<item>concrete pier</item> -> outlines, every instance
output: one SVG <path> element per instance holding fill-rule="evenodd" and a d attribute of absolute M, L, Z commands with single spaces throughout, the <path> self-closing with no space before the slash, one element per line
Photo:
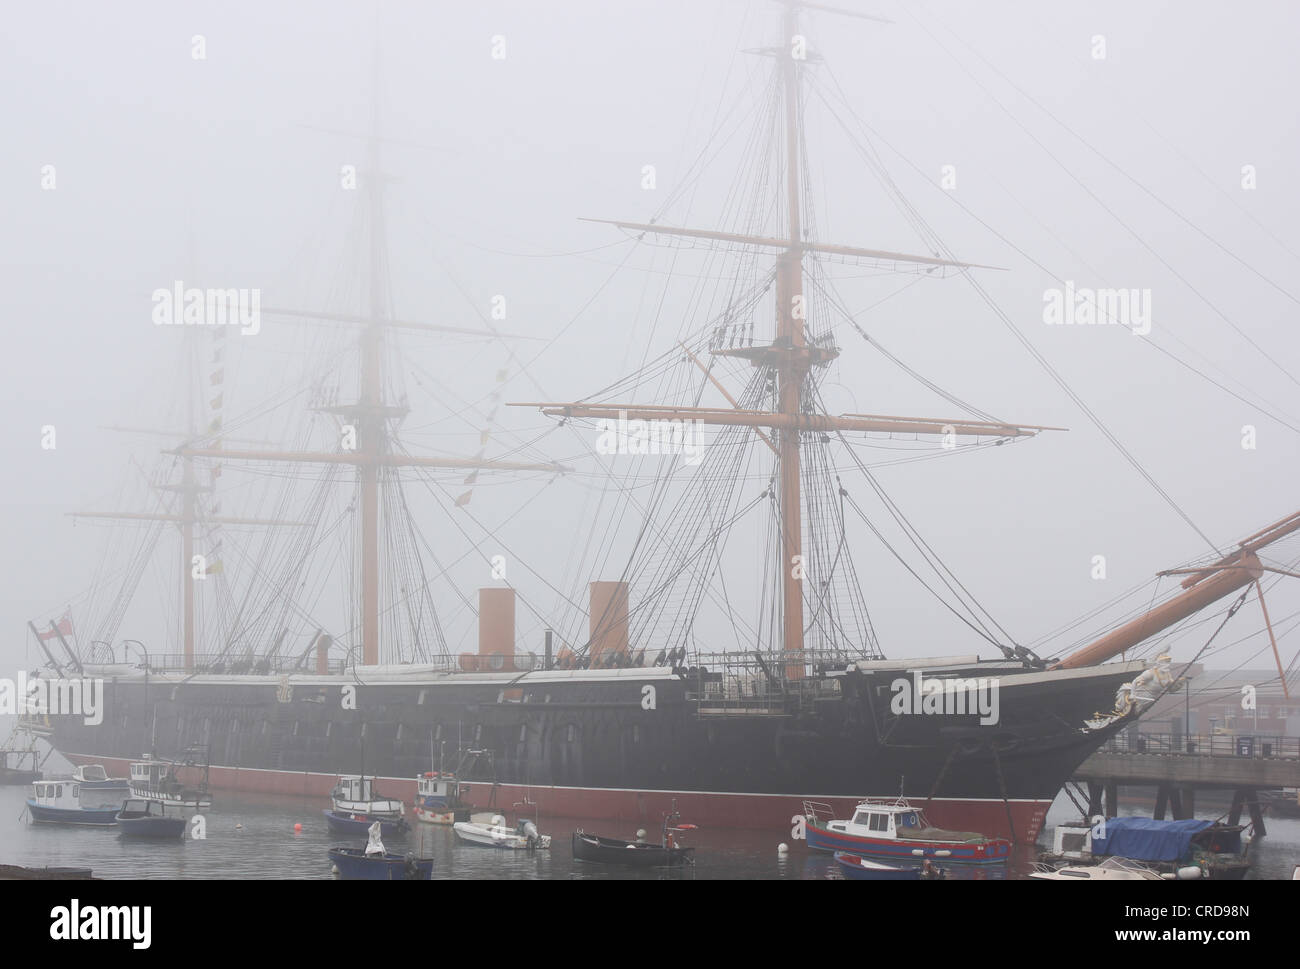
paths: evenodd
<path fill-rule="evenodd" d="M 1237 823 L 1244 810 L 1248 811 L 1257 835 L 1265 835 L 1264 817 L 1256 792 L 1262 789 L 1300 787 L 1300 738 L 1290 737 L 1169 735 L 1130 731 L 1116 736 L 1075 771 L 1074 782 L 1087 787 L 1089 816 L 1101 813 L 1110 818 L 1118 814 L 1118 795 L 1120 786 L 1156 788 L 1155 818 L 1162 819 L 1170 812 L 1175 820 L 1194 817 L 1197 790 L 1232 790 L 1231 823 Z"/>

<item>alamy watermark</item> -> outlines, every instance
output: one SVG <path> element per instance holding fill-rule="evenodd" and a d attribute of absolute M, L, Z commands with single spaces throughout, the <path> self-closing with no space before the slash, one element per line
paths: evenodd
<path fill-rule="evenodd" d="M 29 677 L 25 671 L 19 671 L 16 679 L 0 678 L 0 715 L 60 715 L 81 716 L 86 726 L 99 726 L 103 720 L 104 683 L 101 678 L 50 678 L 37 675 Z"/>
<path fill-rule="evenodd" d="M 999 720 L 999 682 L 997 678 L 925 678 L 920 671 L 913 671 L 911 678 L 901 677 L 894 679 L 891 684 L 890 711 L 896 715 L 979 715 L 981 725 L 997 724 Z"/>
<path fill-rule="evenodd" d="M 696 420 L 668 419 L 628 419 L 627 411 L 619 411 L 618 419 L 604 418 L 599 421 L 600 434 L 596 447 L 601 455 L 622 454 L 640 455 L 647 454 L 682 454 L 687 465 L 697 465 L 702 457 L 701 435 L 704 422 Z"/>
<path fill-rule="evenodd" d="M 182 281 L 176 280 L 171 289 L 155 289 L 152 295 L 153 307 L 152 318 L 155 325 L 220 325 L 239 326 L 242 335 L 256 335 L 260 330 L 260 289 L 225 289 L 186 287 Z"/>
<path fill-rule="evenodd" d="M 1150 332 L 1152 321 L 1152 298 L 1150 289 L 1098 289 L 1076 288 L 1074 282 L 1067 280 L 1064 287 L 1044 290 L 1043 297 L 1044 303 L 1043 320 L 1050 325 L 1120 325 L 1129 328 L 1135 336 L 1145 336 Z"/>

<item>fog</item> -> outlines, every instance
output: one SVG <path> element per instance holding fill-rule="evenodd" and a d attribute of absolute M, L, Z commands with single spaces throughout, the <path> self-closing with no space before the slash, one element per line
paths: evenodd
<path fill-rule="evenodd" d="M 564 463 L 574 474 L 487 474 L 462 511 L 463 473 L 411 488 L 411 513 L 447 575 L 428 585 L 450 651 L 475 649 L 474 589 L 497 584 L 487 560 L 501 554 L 521 598 L 516 641 L 537 651 L 546 625 L 581 643 L 587 581 L 620 576 L 639 520 L 621 519 L 589 425 L 566 425 L 506 402 L 582 400 L 670 350 L 722 308 L 699 278 L 727 271 L 718 254 L 643 242 L 581 216 L 719 229 L 737 175 L 753 166 L 739 118 L 753 107 L 773 63 L 742 52 L 780 42 L 780 5 L 756 0 L 468 3 L 38 4 L 10 11 L 0 43 L 6 150 L 0 153 L 4 427 L 0 666 L 10 670 L 40 661 L 27 621 L 46 627 L 69 607 L 79 638 L 88 635 L 125 562 L 109 528 L 69 512 L 159 507 L 148 483 L 177 441 L 108 427 L 182 429 L 211 415 L 214 384 L 197 388 L 191 363 L 210 352 L 208 328 L 154 325 L 152 293 L 175 283 L 260 291 L 262 306 L 364 314 L 366 238 L 345 167 L 365 169 L 373 103 L 378 102 L 392 317 L 533 338 L 501 341 L 404 331 L 385 338 L 391 381 L 412 407 L 401 436 L 411 453 L 474 456 L 488 427 L 487 458 Z M 1288 3 L 1033 4 L 840 0 L 891 25 L 809 10 L 802 17 L 821 91 L 840 87 L 900 191 L 958 259 L 1001 268 L 974 274 L 1016 328 L 1197 527 L 1193 528 L 1144 479 L 958 273 L 939 280 L 833 263 L 836 291 L 865 332 L 936 385 L 1004 421 L 1070 428 L 1007 446 L 894 465 L 917 446 L 879 438 L 858 453 L 935 551 L 1015 640 L 1054 653 L 1103 621 L 1042 644 L 1039 639 L 1167 569 L 1220 550 L 1297 508 L 1300 361 L 1294 51 L 1300 12 Z M 327 443 L 298 430 L 315 406 L 356 397 L 357 329 L 266 317 L 256 335 L 228 332 L 221 410 L 228 434 L 287 448 Z M 807 103 L 808 170 L 818 240 L 923 255 L 932 252 L 818 99 Z M 887 656 L 991 651 L 942 608 L 857 525 L 851 535 L 863 596 Z M 830 413 L 963 415 L 839 325 L 840 354 L 821 386 Z M 115 635 L 178 653 L 177 536 L 168 528 Z M 1150 331 L 1044 324 L 1044 292 L 1067 280 L 1079 287 L 1150 290 Z M 219 481 L 224 515 L 303 517 L 317 470 L 257 472 L 226 463 Z M 356 547 L 334 536 L 312 549 L 314 577 L 292 631 L 295 653 L 317 624 L 355 639 L 346 564 Z M 735 604 L 757 612 L 764 518 L 740 523 L 723 569 Z M 1217 642 L 1216 668 L 1272 663 L 1257 602 L 1250 601 Z M 1295 654 L 1296 580 L 1267 578 L 1266 593 L 1285 665 Z M 247 538 L 242 561 L 230 554 L 210 616 L 247 593 L 259 544 Z M 734 633 L 715 609 L 694 632 L 697 645 L 732 646 Z M 843 484 L 876 522 L 888 521 L 865 481 L 844 469 Z M 1218 618 L 1173 638 L 1175 658 L 1191 659 Z M 1268 562 L 1293 570 L 1300 551 L 1294 538 L 1266 551 Z M 344 473 L 323 515 L 344 515 L 352 488 Z M 718 378 L 738 393 L 747 368 L 733 365 Z M 758 473 L 740 485 L 742 503 L 767 487 Z M 505 319 L 491 318 L 494 296 L 505 296 Z M 630 398 L 652 402 L 652 382 Z"/>

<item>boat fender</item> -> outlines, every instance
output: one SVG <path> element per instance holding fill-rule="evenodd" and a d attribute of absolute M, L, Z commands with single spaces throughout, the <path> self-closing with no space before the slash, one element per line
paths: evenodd
<path fill-rule="evenodd" d="M 1192 880 L 1201 878 L 1203 875 L 1202 869 L 1197 866 L 1186 866 L 1178 869 L 1176 873 L 1177 880 Z"/>

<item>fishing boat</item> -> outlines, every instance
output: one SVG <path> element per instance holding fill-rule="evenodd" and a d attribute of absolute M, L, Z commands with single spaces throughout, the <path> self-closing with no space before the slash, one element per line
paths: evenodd
<path fill-rule="evenodd" d="M 910 880 L 937 879 L 945 877 L 943 869 L 935 867 L 927 860 L 923 865 L 897 866 L 870 861 L 862 856 L 843 851 L 836 851 L 833 857 L 843 877 L 852 880 Z"/>
<path fill-rule="evenodd" d="M 450 825 L 460 821 L 471 821 L 472 807 L 460 798 L 460 785 L 453 773 L 432 771 L 420 775 L 416 780 L 416 793 L 413 805 L 413 813 L 417 821 L 431 824 Z"/>
<path fill-rule="evenodd" d="M 163 839 L 179 839 L 184 837 L 187 821 L 178 804 L 153 799 L 131 797 L 125 800 L 115 817 L 122 836 L 134 838 Z"/>
<path fill-rule="evenodd" d="M 664 818 L 660 844 L 652 844 L 639 840 L 634 842 L 588 834 L 579 827 L 572 836 L 572 857 L 577 861 L 646 868 L 671 867 L 694 864 L 694 848 L 680 845 L 676 837 L 679 833 L 697 829 L 693 824 L 681 824 L 679 815 L 675 812 Z"/>
<path fill-rule="evenodd" d="M 27 809 L 32 823 L 101 826 L 115 825 L 118 808 L 85 808 L 80 805 L 81 785 L 74 780 L 37 781 L 33 785 L 33 797 L 27 800 Z"/>
<path fill-rule="evenodd" d="M 341 834 L 359 835 L 364 834 L 375 824 L 380 824 L 383 836 L 403 836 L 410 828 L 405 819 L 400 817 L 380 816 L 365 813 L 329 810 L 323 812 L 331 831 Z"/>
<path fill-rule="evenodd" d="M 387 797 L 379 793 L 375 786 L 375 778 L 362 775 L 347 775 L 339 777 L 330 793 L 333 811 L 340 814 L 366 815 L 377 819 L 392 820 L 400 819 L 403 814 L 403 805 L 400 799 Z"/>
<path fill-rule="evenodd" d="M 158 802 L 172 806 L 204 811 L 212 806 L 212 798 L 208 788 L 206 766 L 201 782 L 193 787 L 183 784 L 178 775 L 178 767 L 191 765 L 180 765 L 169 762 L 151 759 L 131 763 L 128 787 L 130 798 Z"/>
<path fill-rule="evenodd" d="M 1011 844 L 1007 839 L 991 838 L 978 833 L 950 831 L 929 826 L 921 810 L 900 798 L 892 801 L 868 799 L 859 802 L 850 820 L 836 820 L 830 817 L 830 805 L 809 801 L 804 803 L 804 833 L 808 847 L 815 850 L 852 853 L 863 856 L 903 859 L 912 858 L 936 859 L 965 864 L 1004 864 L 1010 855 Z"/>
<path fill-rule="evenodd" d="M 542 788 L 554 814 L 639 821 L 668 810 L 674 798 L 702 825 L 784 829 L 803 801 L 813 797 L 844 818 L 864 795 L 922 799 L 931 824 L 994 838 L 945 846 L 921 839 L 907 853 L 984 860 L 1005 841 L 1035 842 L 1052 801 L 1082 762 L 1138 718 L 1167 684 L 1155 676 L 1152 637 L 1253 584 L 1262 575 L 1261 550 L 1300 530 L 1300 512 L 1274 523 L 1223 554 L 1188 562 L 1181 588 L 1154 590 L 1149 609 L 1081 646 L 1034 650 L 1013 639 L 965 587 L 862 459 L 865 447 L 890 447 L 917 461 L 1025 445 L 1053 428 L 1001 419 L 961 400 L 883 350 L 836 293 L 839 266 L 861 277 L 912 274 L 932 289 L 947 277 L 974 284 L 987 267 L 958 257 L 929 225 L 918 225 L 919 253 L 822 241 L 813 201 L 832 194 L 807 176 L 823 167 L 809 156 L 804 122 L 821 56 L 790 57 L 788 38 L 807 40 L 801 20 L 815 5 L 789 0 L 773 44 L 755 51 L 774 68 L 746 114 L 748 140 L 713 131 L 709 144 L 747 143 L 713 226 L 675 225 L 660 212 L 611 225 L 637 253 L 670 248 L 673 265 L 707 259 L 666 279 L 687 303 L 679 329 L 633 373 L 611 380 L 593 367 L 590 382 L 557 401 L 506 401 L 502 390 L 523 373 L 509 353 L 489 391 L 474 454 L 428 453 L 402 431 L 447 415 L 404 382 L 418 358 L 461 367 L 440 344 L 420 357 L 402 340 L 505 339 L 510 335 L 408 319 L 397 311 L 385 234 L 391 178 L 381 165 L 378 103 L 360 172 L 354 260 L 335 275 L 350 304 L 264 309 L 265 317 L 356 329 L 310 372 L 339 376 L 275 389 L 288 408 L 311 398 L 288 444 L 241 445 L 222 430 L 237 422 L 281 434 L 283 409 L 262 406 L 243 414 L 225 412 L 234 389 L 214 326 L 191 386 L 203 418 L 173 436 L 166 469 L 151 484 L 170 504 L 83 514 L 152 525 L 180 538 L 167 557 L 187 577 L 202 543 L 215 558 L 218 526 L 253 523 L 274 553 L 247 557 L 283 565 L 240 590 L 238 615 L 264 617 L 255 625 L 199 626 L 196 596 L 235 598 L 210 559 L 207 583 L 183 582 L 179 635 L 142 664 L 84 662 L 86 674 L 103 678 L 109 717 L 93 727 L 74 717 L 52 717 L 52 744 L 72 762 L 120 765 L 141 749 L 140 727 L 157 712 L 160 737 L 215 737 L 212 784 L 235 790 L 322 795 L 359 755 L 393 792 L 410 797 L 427 763 L 422 738 L 467 736 L 493 755 L 491 776 L 456 771 L 458 783 L 486 783 L 502 802 Z M 499 496 L 524 478 L 567 486 L 558 453 L 590 455 L 597 439 L 628 459 L 583 465 L 580 488 L 597 479 L 618 508 L 601 510 L 612 540 L 589 542 L 541 642 L 518 642 L 512 584 L 477 590 L 478 651 L 454 652 L 439 611 L 473 599 L 464 589 L 433 591 L 432 543 L 407 502 L 417 495 L 466 535 L 467 555 L 501 536 L 474 513 L 482 477 L 497 476 Z M 892 606 L 853 553 L 870 536 L 961 622 L 944 653 L 889 657 L 871 615 Z M 964 413 L 946 419 L 835 411 L 826 399 L 837 374 L 867 373 L 894 364 Z M 295 508 L 292 518 L 223 515 L 215 482 L 236 467 L 284 484 L 261 508 Z M 356 552 L 342 616 L 316 616 L 309 607 L 339 585 L 332 558 L 300 554 L 355 526 L 343 541 Z M 557 453 L 500 425 L 498 404 L 539 411 L 570 444 Z M 970 542 L 997 543 L 1024 492 L 1000 481 L 1003 502 L 970 515 Z M 993 726 L 971 707 L 928 702 L 980 681 L 998 683 L 1001 721 Z M 849 135 L 898 210 L 915 214 L 863 130 Z M 648 426 L 678 434 L 676 450 L 642 447 Z M 695 644 L 732 638 L 735 649 L 703 652 Z M 557 575 L 558 563 L 530 563 L 530 573 Z M 892 853 L 902 842 L 867 832 Z M 848 393 L 875 391 L 856 377 Z M 52 674 L 68 664 L 49 653 Z M 904 541 L 889 542 L 874 519 Z M 597 535 L 595 520 L 573 525 Z"/>
<path fill-rule="evenodd" d="M 526 819 L 519 820 L 514 828 L 507 826 L 504 816 L 496 815 L 489 823 L 469 822 L 454 822 L 453 830 L 459 839 L 472 846 L 510 850 L 528 850 L 549 849 L 551 845 L 551 836 L 539 834 L 533 821 Z"/>
<path fill-rule="evenodd" d="M 368 845 L 364 848 L 333 847 L 327 853 L 334 870 L 342 880 L 431 880 L 433 864 L 432 858 L 417 858 L 410 854 L 403 855 L 387 852 L 382 843 L 382 829 L 377 822 L 368 829 Z"/>
<path fill-rule="evenodd" d="M 73 771 L 73 777 L 80 785 L 82 790 L 91 791 L 124 791 L 129 790 L 129 780 L 125 778 L 114 778 L 109 776 L 105 768 L 100 764 L 77 765 Z"/>

